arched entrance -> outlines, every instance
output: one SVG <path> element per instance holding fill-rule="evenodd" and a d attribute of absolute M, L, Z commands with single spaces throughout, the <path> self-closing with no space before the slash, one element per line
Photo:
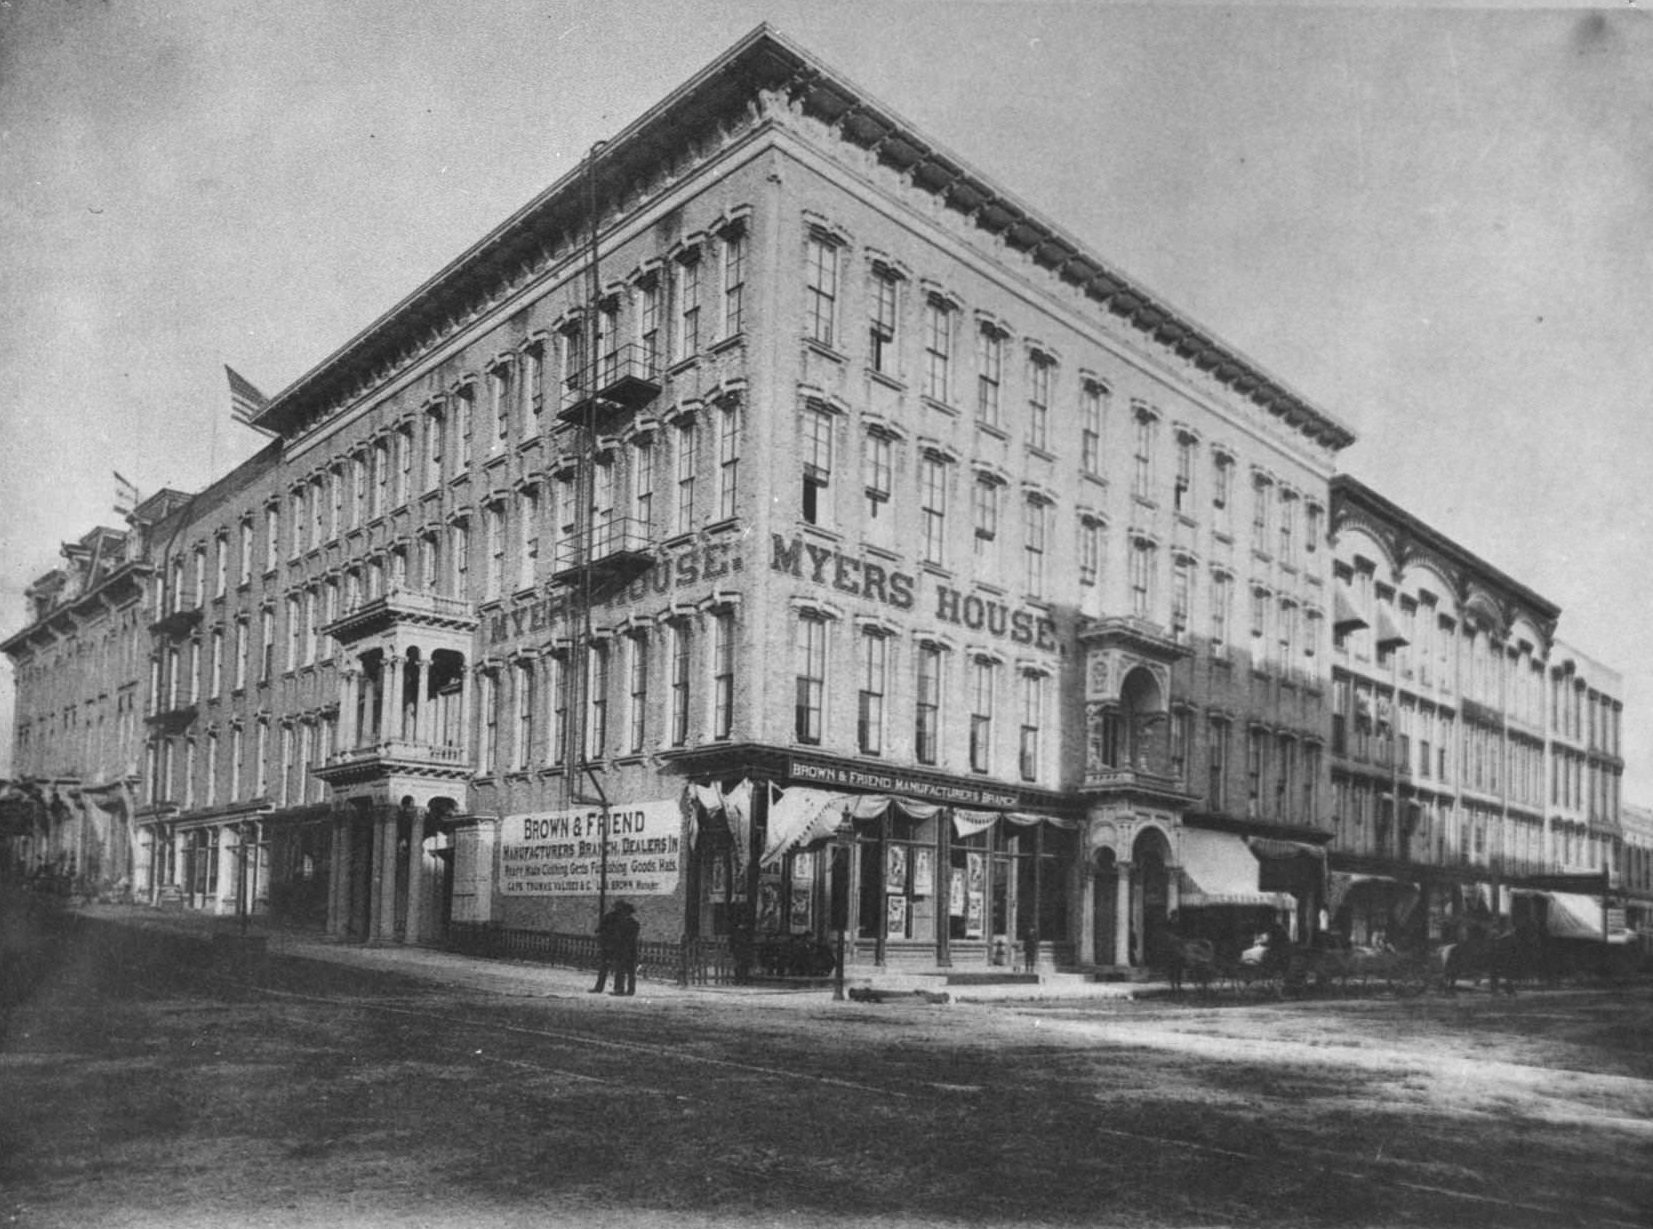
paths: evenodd
<path fill-rule="evenodd" d="M 1130 951 L 1133 967 L 1147 966 L 1149 952 L 1156 950 L 1160 932 L 1166 927 L 1170 905 L 1170 881 L 1173 860 L 1166 835 L 1158 828 L 1148 827 L 1139 834 L 1133 846 L 1131 883 L 1131 920 Z"/>

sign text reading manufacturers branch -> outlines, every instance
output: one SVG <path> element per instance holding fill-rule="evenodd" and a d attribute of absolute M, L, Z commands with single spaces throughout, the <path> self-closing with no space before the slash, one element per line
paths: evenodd
<path fill-rule="evenodd" d="M 501 845 L 502 887 L 504 894 L 518 896 L 597 895 L 602 875 L 602 812 L 592 809 L 509 816 L 504 821 Z M 681 850 L 681 810 L 677 800 L 665 800 L 612 806 L 607 831 L 607 888 L 610 893 L 636 895 L 666 895 L 677 890 Z"/>

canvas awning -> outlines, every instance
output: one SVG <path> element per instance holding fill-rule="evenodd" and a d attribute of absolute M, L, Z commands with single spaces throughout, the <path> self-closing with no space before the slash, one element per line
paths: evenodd
<path fill-rule="evenodd" d="M 1408 644 L 1409 640 L 1398 628 L 1386 612 L 1380 608 L 1377 617 L 1378 626 L 1376 643 L 1379 649 L 1385 649 Z"/>
<path fill-rule="evenodd" d="M 1202 829 L 1184 828 L 1181 834 L 1181 865 L 1179 869 L 1180 901 L 1182 907 L 1191 908 L 1229 906 L 1289 909 L 1295 904 L 1289 893 L 1263 892 L 1259 887 L 1259 862 L 1242 836 Z"/>
<path fill-rule="evenodd" d="M 1397 923 L 1403 924 L 1417 904 L 1421 894 L 1417 885 L 1383 875 L 1335 872 L 1329 876 L 1327 906 L 1328 912 L 1334 916 L 1355 892 L 1370 892 L 1387 898 L 1389 911 Z"/>
<path fill-rule="evenodd" d="M 1339 632 L 1368 627 L 1368 623 L 1356 610 L 1343 591 L 1339 588 L 1334 595 L 1334 630 Z"/>
<path fill-rule="evenodd" d="M 1560 938 L 1578 938 L 1601 940 L 1604 932 L 1602 902 L 1597 898 L 1573 893 L 1550 892 L 1544 893 L 1549 903 L 1546 912 L 1546 924 L 1549 935 Z"/>

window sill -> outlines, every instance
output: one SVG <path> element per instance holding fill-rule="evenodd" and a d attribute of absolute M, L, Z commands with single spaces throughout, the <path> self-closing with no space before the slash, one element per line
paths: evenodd
<path fill-rule="evenodd" d="M 707 345 L 706 353 L 710 355 L 720 354 L 727 350 L 743 345 L 745 340 L 745 332 L 742 330 L 719 339 Z"/>
<path fill-rule="evenodd" d="M 960 412 L 957 408 L 927 394 L 920 397 L 921 403 L 926 407 L 932 409 L 949 417 L 958 417 Z"/>
<path fill-rule="evenodd" d="M 722 536 L 740 529 L 740 519 L 737 515 L 721 519 L 705 526 L 702 532 L 709 536 Z"/>
<path fill-rule="evenodd" d="M 839 532 L 823 526 L 802 521 L 798 521 L 799 528 L 807 535 L 835 543 L 842 543 L 843 535 Z"/>
<path fill-rule="evenodd" d="M 994 423 L 979 418 L 975 420 L 975 428 L 980 432 L 1000 440 L 1008 440 L 1008 431 Z"/>
<path fill-rule="evenodd" d="M 674 533 L 661 541 L 661 549 L 670 550 L 692 544 L 695 538 L 695 533 L 691 530 Z"/>
<path fill-rule="evenodd" d="M 842 366 L 848 362 L 848 356 L 831 345 L 816 339 L 805 336 L 801 338 L 804 348 Z"/>
<path fill-rule="evenodd" d="M 671 363 L 664 368 L 664 374 L 669 377 L 675 378 L 694 370 L 698 363 L 699 354 L 691 354 L 680 358 Z"/>
<path fill-rule="evenodd" d="M 1101 474 L 1085 470 L 1081 470 L 1079 474 L 1081 481 L 1092 484 L 1104 490 L 1108 488 L 1108 480 Z"/>
<path fill-rule="evenodd" d="M 1026 454 L 1048 462 L 1054 462 L 1056 459 L 1055 455 L 1042 446 L 1026 443 L 1023 448 Z"/>
<path fill-rule="evenodd" d="M 868 366 L 866 370 L 867 377 L 872 381 L 899 393 L 905 393 L 908 387 L 905 381 L 887 373 Z"/>
<path fill-rule="evenodd" d="M 1151 511 L 1157 511 L 1159 506 L 1156 501 L 1146 496 L 1133 493 L 1133 502 L 1140 507 L 1144 508 Z"/>

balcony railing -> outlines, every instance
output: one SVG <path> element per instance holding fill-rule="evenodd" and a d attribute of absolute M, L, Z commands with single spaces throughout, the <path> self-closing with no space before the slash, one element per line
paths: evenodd
<path fill-rule="evenodd" d="M 613 518 L 598 522 L 585 531 L 559 541 L 554 551 L 552 580 L 557 583 L 570 583 L 588 569 L 598 578 L 634 574 L 648 567 L 652 560 L 650 529 L 646 522 L 633 518 Z"/>
<path fill-rule="evenodd" d="M 585 423 L 589 413 L 594 412 L 601 426 L 612 416 L 636 411 L 658 396 L 661 390 L 659 353 L 634 342 L 607 354 L 565 381 L 564 405 L 557 416 L 563 421 L 577 425 Z"/>
<path fill-rule="evenodd" d="M 468 763 L 467 751 L 462 746 L 430 743 L 412 739 L 390 738 L 339 750 L 329 756 L 326 767 L 333 768 L 378 761 L 389 761 L 435 765 L 447 767 L 465 767 Z"/>
<path fill-rule="evenodd" d="M 402 621 L 466 632 L 476 627 L 477 617 L 474 607 L 466 600 L 393 585 L 386 593 L 376 597 L 363 599 L 346 607 L 339 617 L 320 628 L 321 634 L 334 637 L 342 643 L 348 643 L 387 624 Z"/>

